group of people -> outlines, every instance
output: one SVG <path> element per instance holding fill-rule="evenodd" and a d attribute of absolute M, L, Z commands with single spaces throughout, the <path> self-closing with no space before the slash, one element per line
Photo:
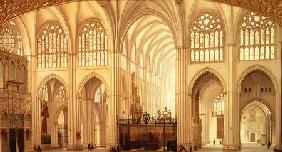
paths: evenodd
<path fill-rule="evenodd" d="M 93 143 L 89 143 L 88 146 L 88 150 L 93 150 L 94 148 L 94 147 Z"/>

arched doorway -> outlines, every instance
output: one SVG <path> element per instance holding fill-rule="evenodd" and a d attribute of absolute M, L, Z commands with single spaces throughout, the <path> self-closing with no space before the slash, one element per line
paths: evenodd
<path fill-rule="evenodd" d="M 216 146 L 214 145 L 223 145 L 222 141 L 224 136 L 224 99 L 223 86 L 221 80 L 214 74 L 208 71 L 200 75 L 196 80 L 192 89 L 192 117 L 193 123 L 192 121 L 193 133 L 193 144 L 195 151 L 203 146 L 210 145 Z"/>
<path fill-rule="evenodd" d="M 41 106 L 40 112 L 41 122 L 41 144 L 45 147 L 66 147 L 67 145 L 67 136 L 66 134 L 64 145 L 59 145 L 58 135 L 59 123 L 61 124 L 59 125 L 64 125 L 64 128 L 68 128 L 67 119 L 67 108 L 66 89 L 62 82 L 56 78 L 51 78 L 44 83 L 43 82 L 39 90 L 39 99 Z M 58 111 L 62 111 L 64 112 L 63 117 L 64 117 L 64 121 L 58 121 L 58 119 L 62 117 Z M 64 105 L 65 105 L 65 109 L 59 109 Z"/>
<path fill-rule="evenodd" d="M 268 142 L 271 141 L 271 131 L 272 133 L 271 125 L 272 127 L 271 120 L 271 112 L 267 106 L 266 105 L 259 101 L 254 101 L 245 106 L 241 114 L 240 127 L 240 136 L 241 142 L 242 144 L 247 143 L 257 143 L 263 145 L 267 145 Z"/>
<path fill-rule="evenodd" d="M 275 107 L 276 102 L 276 91 L 273 83 L 269 75 L 264 72 L 260 70 L 253 70 L 246 75 L 242 81 L 239 99 L 240 109 L 240 143 L 243 148 L 249 148 L 266 146 L 268 143 L 272 143 L 274 139 L 275 131 L 275 123 L 273 118 L 275 118 L 275 111 L 271 108 Z"/>
<path fill-rule="evenodd" d="M 107 110 L 107 106 L 106 102 L 108 97 L 107 92 L 106 85 L 98 78 L 94 76 L 91 78 L 86 82 L 81 90 L 81 101 L 80 106 L 82 119 L 81 128 L 82 135 L 81 136 L 81 141 L 84 147 L 88 147 L 88 144 L 93 144 L 94 147 L 100 147 L 105 146 L 106 139 L 105 134 L 106 136 L 106 128 Z"/>

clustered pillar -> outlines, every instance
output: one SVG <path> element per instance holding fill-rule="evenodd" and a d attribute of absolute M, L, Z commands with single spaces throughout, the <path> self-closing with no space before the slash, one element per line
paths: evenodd
<path fill-rule="evenodd" d="M 187 76 L 187 49 L 183 48 L 185 47 L 177 47 L 176 58 L 176 72 L 177 70 L 176 77 L 176 107 L 177 127 L 177 143 L 182 145 L 186 147 L 192 142 L 191 137 L 191 128 L 192 104 L 191 95 L 188 94 L 188 85 L 186 80 Z"/>

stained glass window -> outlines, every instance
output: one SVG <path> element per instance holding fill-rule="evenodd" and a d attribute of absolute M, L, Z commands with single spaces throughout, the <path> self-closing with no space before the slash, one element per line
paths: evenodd
<path fill-rule="evenodd" d="M 37 47 L 38 52 L 37 57 L 38 67 L 41 68 L 50 68 L 67 67 L 67 60 L 68 44 L 68 40 L 66 35 L 64 31 L 60 25 L 52 24 L 46 24 L 43 28 L 38 38 Z"/>
<path fill-rule="evenodd" d="M 24 55 L 23 50 L 22 39 L 20 33 L 18 31 L 14 22 L 9 22 L 9 23 L 4 25 L 2 29 L 0 31 L 0 49 L 8 52 L 11 53 L 22 56 Z"/>
<path fill-rule="evenodd" d="M 260 15 L 254 12 L 248 12 L 244 17 L 241 22 L 240 35 L 240 60 L 261 60 L 274 59 L 275 55 L 275 24 L 271 21 L 269 17 L 260 16 Z"/>
<path fill-rule="evenodd" d="M 195 63 L 200 62 L 218 62 L 223 61 L 224 45 L 224 26 L 219 18 L 215 15 L 209 12 L 205 12 L 198 16 L 194 21 L 192 25 L 190 41 L 191 41 L 191 61 Z"/>
<path fill-rule="evenodd" d="M 106 32 L 103 26 L 99 20 L 91 20 L 83 25 L 81 28 L 79 36 L 78 49 L 79 51 L 78 56 L 79 66 L 101 66 L 108 65 L 108 60 L 107 56 L 108 52 L 108 40 Z"/>

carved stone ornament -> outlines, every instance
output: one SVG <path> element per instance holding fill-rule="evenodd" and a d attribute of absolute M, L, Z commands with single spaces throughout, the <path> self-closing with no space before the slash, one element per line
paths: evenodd
<path fill-rule="evenodd" d="M 242 8 L 260 13 L 265 16 L 269 16 L 270 17 L 276 22 L 280 25 L 282 25 L 282 4 L 281 0 L 212 0 L 216 2 L 221 2 L 235 6 L 241 7 Z"/>
<path fill-rule="evenodd" d="M 78 0 L 16 0 L 18 1 L 10 0 L 2 0 L 4 1 L 0 1 L 0 26 L 1 26 L 7 21 L 16 16 L 18 16 L 24 13 L 31 11 L 49 6 L 57 5 L 69 2 L 73 2 Z M 282 25 L 282 7 L 280 1 L 281 0 L 212 0 L 216 2 L 221 2 L 235 6 L 238 6 L 243 8 L 261 13 L 263 15 L 271 17 L 274 20 L 281 25 Z M 176 3 L 180 3 L 183 1 L 181 0 L 176 0 Z M 108 4 L 108 0 L 107 3 L 105 4 Z"/>

